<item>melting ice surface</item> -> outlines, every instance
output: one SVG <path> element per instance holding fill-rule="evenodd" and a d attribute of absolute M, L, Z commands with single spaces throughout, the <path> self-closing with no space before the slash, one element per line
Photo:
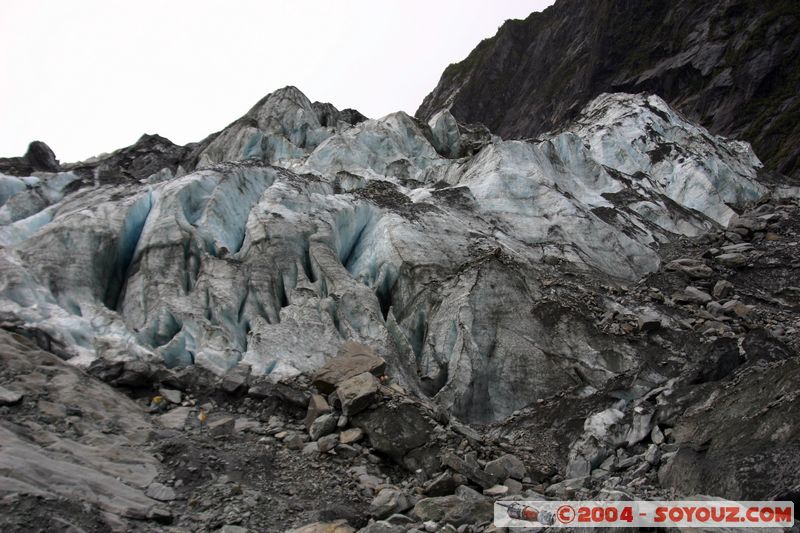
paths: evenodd
<path fill-rule="evenodd" d="M 410 389 L 433 395 L 454 413 L 482 420 L 496 419 L 564 384 L 554 377 L 567 361 L 589 380 L 603 380 L 629 366 L 636 354 L 621 347 L 612 352 L 580 326 L 560 327 L 526 311 L 543 298 L 542 268 L 558 263 L 599 275 L 631 281 L 659 267 L 657 247 L 677 235 L 695 236 L 731 219 L 733 205 L 755 200 L 766 191 L 755 179 L 761 165 L 746 143 L 726 140 L 684 120 L 656 96 L 603 94 L 588 105 L 571 129 L 534 141 L 504 141 L 488 135 L 478 146 L 445 109 L 426 126 L 401 112 L 355 124 L 325 117 L 298 89 L 285 88 L 270 95 L 214 139 L 200 156 L 197 170 L 178 178 L 106 185 L 84 182 L 71 173 L 22 178 L 0 176 L 0 310 L 4 320 L 50 337 L 75 364 L 87 365 L 96 357 L 162 359 L 171 367 L 197 363 L 219 374 L 242 361 L 276 378 L 319 367 L 347 338 L 373 345 Z M 522 359 L 540 372 L 520 373 L 517 367 Z"/>

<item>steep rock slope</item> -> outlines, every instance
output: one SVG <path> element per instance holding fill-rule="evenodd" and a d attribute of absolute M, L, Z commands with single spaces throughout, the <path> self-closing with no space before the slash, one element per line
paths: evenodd
<path fill-rule="evenodd" d="M 415 115 L 426 120 L 443 108 L 448 108 L 459 121 L 483 123 L 503 138 L 535 137 L 547 131 L 562 128 L 592 99 L 604 92 L 650 92 L 664 98 L 668 103 L 713 132 L 751 142 L 767 168 L 800 177 L 800 62 L 800 4 L 794 1 L 758 2 L 747 0 L 725 0 L 720 2 L 599 0 L 558 0 L 553 6 L 526 19 L 506 21 L 495 36 L 480 43 L 467 58 L 446 68 L 437 87 L 427 96 Z"/>
<path fill-rule="evenodd" d="M 21 178 L 4 175 L 0 259 L 0 309 L 4 325 L 31 335 L 81 366 L 102 360 L 159 359 L 173 367 L 196 364 L 221 374 L 244 360 L 257 373 L 279 378 L 317 369 L 348 338 L 372 345 L 410 390 L 431 395 L 454 414 L 472 421 L 491 421 L 576 382 L 599 386 L 617 373 L 638 368 L 647 358 L 639 347 L 598 332 L 587 315 L 587 302 L 603 301 L 597 279 L 615 283 L 634 280 L 660 267 L 659 247 L 680 235 L 694 236 L 727 224 L 736 215 L 731 207 L 755 201 L 767 190 L 755 180 L 761 165 L 746 143 L 728 141 L 684 120 L 656 96 L 603 94 L 588 105 L 572 129 L 535 142 L 501 141 L 478 128 L 461 125 L 445 111 L 425 125 L 401 112 L 369 121 L 311 103 L 291 86 L 266 96 L 247 116 L 202 145 L 194 171 L 174 178 L 171 163 L 147 177 L 93 180 L 68 172 Z M 547 280 L 566 275 L 583 276 L 585 284 L 554 299 Z M 665 356 L 657 345 L 646 349 L 652 357 Z"/>

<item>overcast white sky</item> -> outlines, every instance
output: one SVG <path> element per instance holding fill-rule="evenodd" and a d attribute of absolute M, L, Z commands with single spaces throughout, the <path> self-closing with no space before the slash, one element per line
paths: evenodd
<path fill-rule="evenodd" d="M 2 0 L 0 14 L 0 156 L 23 155 L 29 141 L 36 139 L 47 142 L 62 162 L 74 161 L 134 143 L 142 133 L 158 133 L 180 144 L 198 140 L 222 128 L 246 112 L 261 97 L 279 87 L 297 85 L 311 100 L 330 101 L 339 108 L 352 107 L 373 118 L 401 109 L 412 114 L 448 64 L 463 59 L 480 40 L 493 35 L 504 19 L 522 18 L 551 4 L 553 0 L 403 0 L 325 1 L 175 0 Z"/>

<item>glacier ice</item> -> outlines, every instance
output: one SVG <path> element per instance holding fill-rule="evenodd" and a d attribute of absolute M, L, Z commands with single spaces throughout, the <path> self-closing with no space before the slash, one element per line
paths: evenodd
<path fill-rule="evenodd" d="M 139 183 L 106 181 L 69 187 L 78 177 L 69 173 L 19 178 L 0 176 L 0 318 L 46 333 L 75 364 L 86 365 L 94 358 L 161 358 L 170 366 L 198 364 L 220 374 L 243 360 L 255 371 L 278 378 L 318 368 L 347 338 L 365 342 L 388 360 L 393 374 L 410 389 L 429 394 L 456 415 L 488 422 L 572 383 L 598 384 L 637 365 L 637 347 L 603 338 L 551 286 L 552 277 L 589 273 L 610 279 L 633 280 L 660 267 L 657 247 L 679 235 L 694 236 L 726 223 L 734 213 L 730 206 L 756 200 L 766 189 L 755 180 L 760 164 L 747 144 L 721 139 L 686 121 L 656 96 L 603 94 L 588 105 L 569 130 L 526 141 L 504 141 L 479 128 L 461 125 L 445 110 L 424 124 L 401 112 L 366 121 L 309 100 L 293 87 L 272 93 L 202 147 L 196 171 L 176 176 L 169 169 Z"/>

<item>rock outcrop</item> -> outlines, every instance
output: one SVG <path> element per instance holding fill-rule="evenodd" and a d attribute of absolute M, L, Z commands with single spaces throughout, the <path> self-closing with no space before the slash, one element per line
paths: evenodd
<path fill-rule="evenodd" d="M 0 173 L 13 176 L 29 176 L 35 172 L 58 172 L 61 168 L 59 162 L 51 148 L 45 143 L 41 141 L 34 141 L 30 143 L 24 156 L 20 157 L 0 158 Z"/>

